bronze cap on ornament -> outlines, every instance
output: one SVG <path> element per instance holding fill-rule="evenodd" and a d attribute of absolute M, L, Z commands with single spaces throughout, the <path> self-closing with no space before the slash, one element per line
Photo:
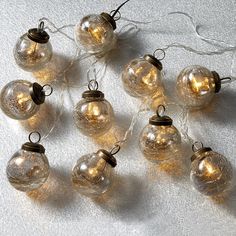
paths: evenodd
<path fill-rule="evenodd" d="M 101 149 L 97 151 L 97 155 L 102 158 L 109 164 L 114 168 L 117 164 L 116 158 L 109 152 L 103 149 Z"/>
<path fill-rule="evenodd" d="M 219 74 L 215 71 L 211 71 L 211 73 L 212 73 L 215 84 L 215 93 L 218 93 L 220 91 L 221 87 L 221 80 Z"/>
<path fill-rule="evenodd" d="M 106 21 L 110 23 L 114 31 L 116 28 L 116 23 L 114 19 L 110 14 L 104 12 L 100 14 Z"/>
<path fill-rule="evenodd" d="M 213 150 L 209 147 L 204 147 L 200 148 L 200 149 L 195 151 L 193 155 L 191 157 L 191 162 L 192 162 L 197 158 L 198 158 L 203 154 L 207 152 L 211 151 Z"/>
<path fill-rule="evenodd" d="M 31 28 L 33 29 L 29 29 L 27 34 L 28 38 L 37 43 L 44 44 L 48 42 L 50 37 L 47 32 L 43 30 L 44 31 L 42 31 L 37 28 Z"/>
<path fill-rule="evenodd" d="M 30 93 L 31 97 L 35 104 L 39 105 L 44 103 L 45 99 L 45 95 L 46 96 L 42 86 L 41 85 L 37 83 L 33 83 L 30 87 Z"/>
<path fill-rule="evenodd" d="M 159 61 L 156 57 L 152 56 L 154 55 L 146 54 L 143 58 L 154 66 L 159 70 L 161 71 L 163 68 L 163 66 L 160 60 Z"/>
<path fill-rule="evenodd" d="M 88 90 L 82 93 L 82 98 L 99 98 L 103 99 L 104 97 L 104 93 L 100 92 L 102 91 L 96 90 Z"/>
<path fill-rule="evenodd" d="M 41 145 L 37 143 L 27 142 L 23 144 L 21 148 L 26 151 L 40 153 L 45 153 L 45 148 Z"/>

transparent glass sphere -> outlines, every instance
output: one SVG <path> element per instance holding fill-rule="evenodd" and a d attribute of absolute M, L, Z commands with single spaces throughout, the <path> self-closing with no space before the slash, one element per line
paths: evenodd
<path fill-rule="evenodd" d="M 47 179 L 49 175 L 49 165 L 48 160 L 45 154 L 27 151 L 21 149 L 12 156 L 7 165 L 6 171 L 8 179 L 11 185 L 18 190 L 26 192 L 29 191 L 39 188 Z"/>
<path fill-rule="evenodd" d="M 96 54 L 105 53 L 112 49 L 116 40 L 112 25 L 100 15 L 94 15 L 89 15 L 84 17 L 79 24 L 76 25 L 75 30 L 75 39 L 78 44 L 78 45 L 82 45 L 85 49 L 86 51 L 92 54 Z"/>
<path fill-rule="evenodd" d="M 201 154 L 193 161 L 191 165 L 191 169 L 190 178 L 193 185 L 198 191 L 205 195 L 212 196 L 220 194 L 228 190 L 231 184 L 233 176 L 233 172 L 232 167 L 230 163 L 224 156 L 213 151 L 208 151 Z"/>
<path fill-rule="evenodd" d="M 24 70 L 29 71 L 36 71 L 41 69 L 51 60 L 52 56 L 52 47 L 50 42 L 44 43 L 39 43 L 35 42 L 28 38 L 27 33 L 23 35 L 22 35 L 17 42 L 14 48 L 14 57 L 17 64 L 20 67 Z"/>
<path fill-rule="evenodd" d="M 77 190 L 82 194 L 92 197 L 95 197 L 101 194 L 106 192 L 109 188 L 111 186 L 113 173 L 113 169 L 110 164 L 109 164 L 102 158 L 97 155 L 97 153 L 91 153 L 93 154 L 88 154 L 81 157 L 77 162 L 72 171 L 72 181 Z"/>
<path fill-rule="evenodd" d="M 140 135 L 139 142 L 139 144 L 140 148 L 144 155 L 147 159 L 154 162 L 158 162 L 170 159 L 170 158 L 174 158 L 176 153 L 180 151 L 181 137 L 179 132 L 173 125 L 163 126 L 158 126 L 149 124 L 144 127 Z"/>
<path fill-rule="evenodd" d="M 0 98 L 0 105 L 3 112 L 8 116 L 13 119 L 20 120 L 25 120 L 33 116 L 39 109 L 39 105 L 35 104 L 31 97 L 30 92 L 30 86 L 32 85 L 29 81 L 21 80 L 15 80 L 5 85 L 1 91 Z"/>
<path fill-rule="evenodd" d="M 142 58 L 138 58 L 131 61 L 125 68 L 122 74 L 122 80 L 125 91 L 130 95 L 134 97 L 141 97 L 151 95 L 158 91 L 158 90 L 161 86 L 161 72 L 156 67 L 146 60 Z"/>
<path fill-rule="evenodd" d="M 205 106 L 209 104 L 214 96 L 215 92 L 215 83 L 213 75 L 211 71 L 204 67 L 196 65 L 195 65 L 187 67 L 183 70 L 182 70 L 177 79 L 177 84 L 176 86 L 179 97 L 183 103 L 187 106 L 191 108 L 195 108 L 197 109 Z"/>
<path fill-rule="evenodd" d="M 84 98 L 78 102 L 74 110 L 74 115 L 73 115 L 75 123 L 78 128 L 84 135 L 94 137 L 100 136 L 106 133 L 112 126 L 114 118 L 114 114 L 113 109 L 111 105 L 107 100 L 99 98 Z"/>

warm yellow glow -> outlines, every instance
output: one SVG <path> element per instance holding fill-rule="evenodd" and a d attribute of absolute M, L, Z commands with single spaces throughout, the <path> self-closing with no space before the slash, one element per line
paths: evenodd
<path fill-rule="evenodd" d="M 26 96 L 26 94 L 22 93 L 21 93 L 17 95 L 17 100 L 18 104 L 22 107 L 26 105 L 24 104 L 32 98 L 30 96 Z"/>
<path fill-rule="evenodd" d="M 89 28 L 88 31 L 96 42 L 99 43 L 103 43 L 104 39 L 104 36 L 106 33 L 105 29 L 103 27 L 99 27 L 99 26 L 95 28 Z"/>
<path fill-rule="evenodd" d="M 154 68 L 150 69 L 150 71 L 144 76 L 142 78 L 143 83 L 144 83 L 148 85 L 152 86 L 153 82 L 157 81 L 156 80 L 156 75 L 157 73 L 155 68 Z"/>
<path fill-rule="evenodd" d="M 199 169 L 203 171 L 206 176 L 214 179 L 218 178 L 221 174 L 221 172 L 220 168 L 216 166 L 212 163 L 206 160 L 203 160 L 199 165 Z"/>
<path fill-rule="evenodd" d="M 191 88 L 193 92 L 199 94 L 197 93 L 205 92 L 210 90 L 209 82 L 209 78 L 207 77 L 192 77 L 191 80 Z"/>

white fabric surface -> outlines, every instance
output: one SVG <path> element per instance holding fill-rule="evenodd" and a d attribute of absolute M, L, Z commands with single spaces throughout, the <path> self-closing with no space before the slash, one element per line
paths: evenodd
<path fill-rule="evenodd" d="M 66 109 L 53 133 L 43 141 L 52 169 L 52 175 L 44 188 L 30 196 L 12 189 L 6 178 L 5 169 L 7 162 L 27 139 L 28 132 L 32 130 L 29 124 L 12 121 L 0 112 L 1 137 L 0 176 L 1 181 L 0 200 L 0 235 L 112 235 L 236 235 L 236 191 L 226 200 L 220 203 L 203 196 L 193 189 L 189 180 L 189 162 L 190 152 L 185 153 L 182 165 L 167 173 L 159 168 L 147 163 L 138 148 L 138 136 L 141 129 L 147 122 L 151 113 L 142 114 L 128 143 L 117 155 L 117 182 L 111 195 L 107 200 L 94 201 L 80 195 L 72 189 L 70 182 L 70 170 L 80 156 L 106 146 L 105 141 L 95 141 L 83 136 L 76 130 L 71 116 L 72 104 L 68 94 L 64 94 Z M 11 80 L 20 79 L 35 81 L 35 76 L 22 70 L 15 64 L 12 51 L 16 41 L 28 28 L 35 27 L 39 18 L 46 17 L 59 26 L 70 23 L 74 24 L 87 14 L 113 10 L 121 1 L 92 0 L 94 1 L 72 0 L 57 1 L 53 0 L 2 0 L 0 6 L 1 13 L 0 30 L 1 43 L 0 48 L 0 88 Z M 192 15 L 196 21 L 202 25 L 201 33 L 209 37 L 213 37 L 235 45 L 236 0 L 215 1 L 193 0 L 189 1 L 179 0 L 148 0 L 140 1 L 131 0 L 121 11 L 123 17 L 141 21 L 147 21 L 173 11 L 184 11 Z M 232 84 L 217 94 L 212 106 L 207 110 L 195 113 L 188 124 L 191 135 L 229 158 L 235 168 L 236 145 L 235 141 L 236 85 Z M 149 53 L 172 42 L 178 42 L 202 50 L 216 50 L 215 47 L 203 42 L 196 37 L 187 19 L 180 16 L 171 16 L 153 24 L 139 26 L 142 30 L 137 37 L 129 39 L 129 44 L 142 54 Z M 116 123 L 121 133 L 128 128 L 132 116 L 138 109 L 138 101 L 128 96 L 123 90 L 120 77 L 123 65 L 138 54 L 131 49 L 127 49 L 127 43 L 113 57 L 100 86 L 113 106 L 116 114 Z M 179 49 L 170 49 L 163 63 L 166 74 L 165 83 L 170 92 L 173 88 L 176 75 L 186 66 L 193 64 L 200 64 L 217 71 L 221 75 L 226 76 L 230 75 L 231 59 L 232 53 L 215 56 L 198 56 Z M 56 56 L 57 69 L 72 59 L 76 49 L 71 42 L 60 34 L 51 34 L 51 40 Z M 42 112 L 43 121 L 32 125 L 44 134 L 50 126 L 55 116 L 55 109 L 60 105 L 59 94 L 55 87 L 56 92 L 47 100 L 50 105 L 45 105 Z M 75 64 L 68 78 L 78 87 L 87 80 L 85 73 L 89 65 L 89 61 Z M 80 100 L 82 89 L 73 88 L 71 94 L 74 102 Z M 170 107 L 170 113 L 178 120 L 178 109 Z M 118 21 L 118 30 L 127 22 Z M 65 31 L 73 36 L 73 28 Z"/>

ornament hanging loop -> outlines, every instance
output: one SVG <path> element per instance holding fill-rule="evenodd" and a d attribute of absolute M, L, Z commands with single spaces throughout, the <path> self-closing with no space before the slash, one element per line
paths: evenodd
<path fill-rule="evenodd" d="M 44 21 L 40 21 L 38 27 L 38 32 L 43 32 L 44 30 Z"/>
<path fill-rule="evenodd" d="M 131 0 L 127 0 L 124 2 L 119 6 L 118 7 L 117 9 L 110 12 L 112 18 L 116 21 L 120 19 L 121 17 L 121 15 L 119 11 L 126 3 L 130 1 Z M 115 17 L 118 12 L 119 14 L 119 16 L 117 17 Z"/>
<path fill-rule="evenodd" d="M 194 142 L 192 146 L 192 150 L 193 152 L 197 152 L 199 150 L 203 148 L 203 143 L 199 141 L 195 141 L 197 142 Z"/>
<path fill-rule="evenodd" d="M 98 89 L 98 83 L 95 79 L 91 79 L 93 80 L 90 80 L 88 84 L 88 88 L 91 92 L 93 90 L 97 91 Z"/>
<path fill-rule="evenodd" d="M 110 150 L 110 154 L 113 155 L 117 154 L 119 152 L 121 148 L 121 146 L 117 144 L 115 144 L 113 148 Z"/>
<path fill-rule="evenodd" d="M 31 132 L 28 137 L 28 138 L 31 144 L 32 143 L 36 143 L 36 144 L 40 142 L 41 140 L 41 134 L 39 132 L 35 131 L 33 132 Z M 31 136 L 35 136 L 36 134 L 38 137 L 39 138 L 35 141 L 32 140 L 33 137 Z"/>
<path fill-rule="evenodd" d="M 162 49 L 157 49 L 153 52 L 153 56 L 160 61 L 164 59 L 166 55 L 165 51 Z"/>
<path fill-rule="evenodd" d="M 51 85 L 47 84 L 46 84 L 42 87 L 45 94 L 45 96 L 50 96 L 53 92 L 53 87 Z M 45 92 L 48 90 L 48 93 Z"/>
<path fill-rule="evenodd" d="M 159 105 L 156 112 L 157 116 L 160 117 L 163 115 L 166 110 L 165 106 L 163 105 Z"/>
<path fill-rule="evenodd" d="M 224 77 L 226 78 L 222 78 L 220 79 L 221 83 L 222 84 L 226 84 L 231 82 L 232 80 L 232 78 L 228 77 Z"/>
<path fill-rule="evenodd" d="M 121 14 L 119 10 L 115 13 L 117 14 L 118 12 L 118 16 L 114 16 L 113 18 L 116 22 L 117 21 L 121 18 Z M 114 10 L 113 9 L 110 13 L 112 16 L 115 11 L 116 10 Z"/>

